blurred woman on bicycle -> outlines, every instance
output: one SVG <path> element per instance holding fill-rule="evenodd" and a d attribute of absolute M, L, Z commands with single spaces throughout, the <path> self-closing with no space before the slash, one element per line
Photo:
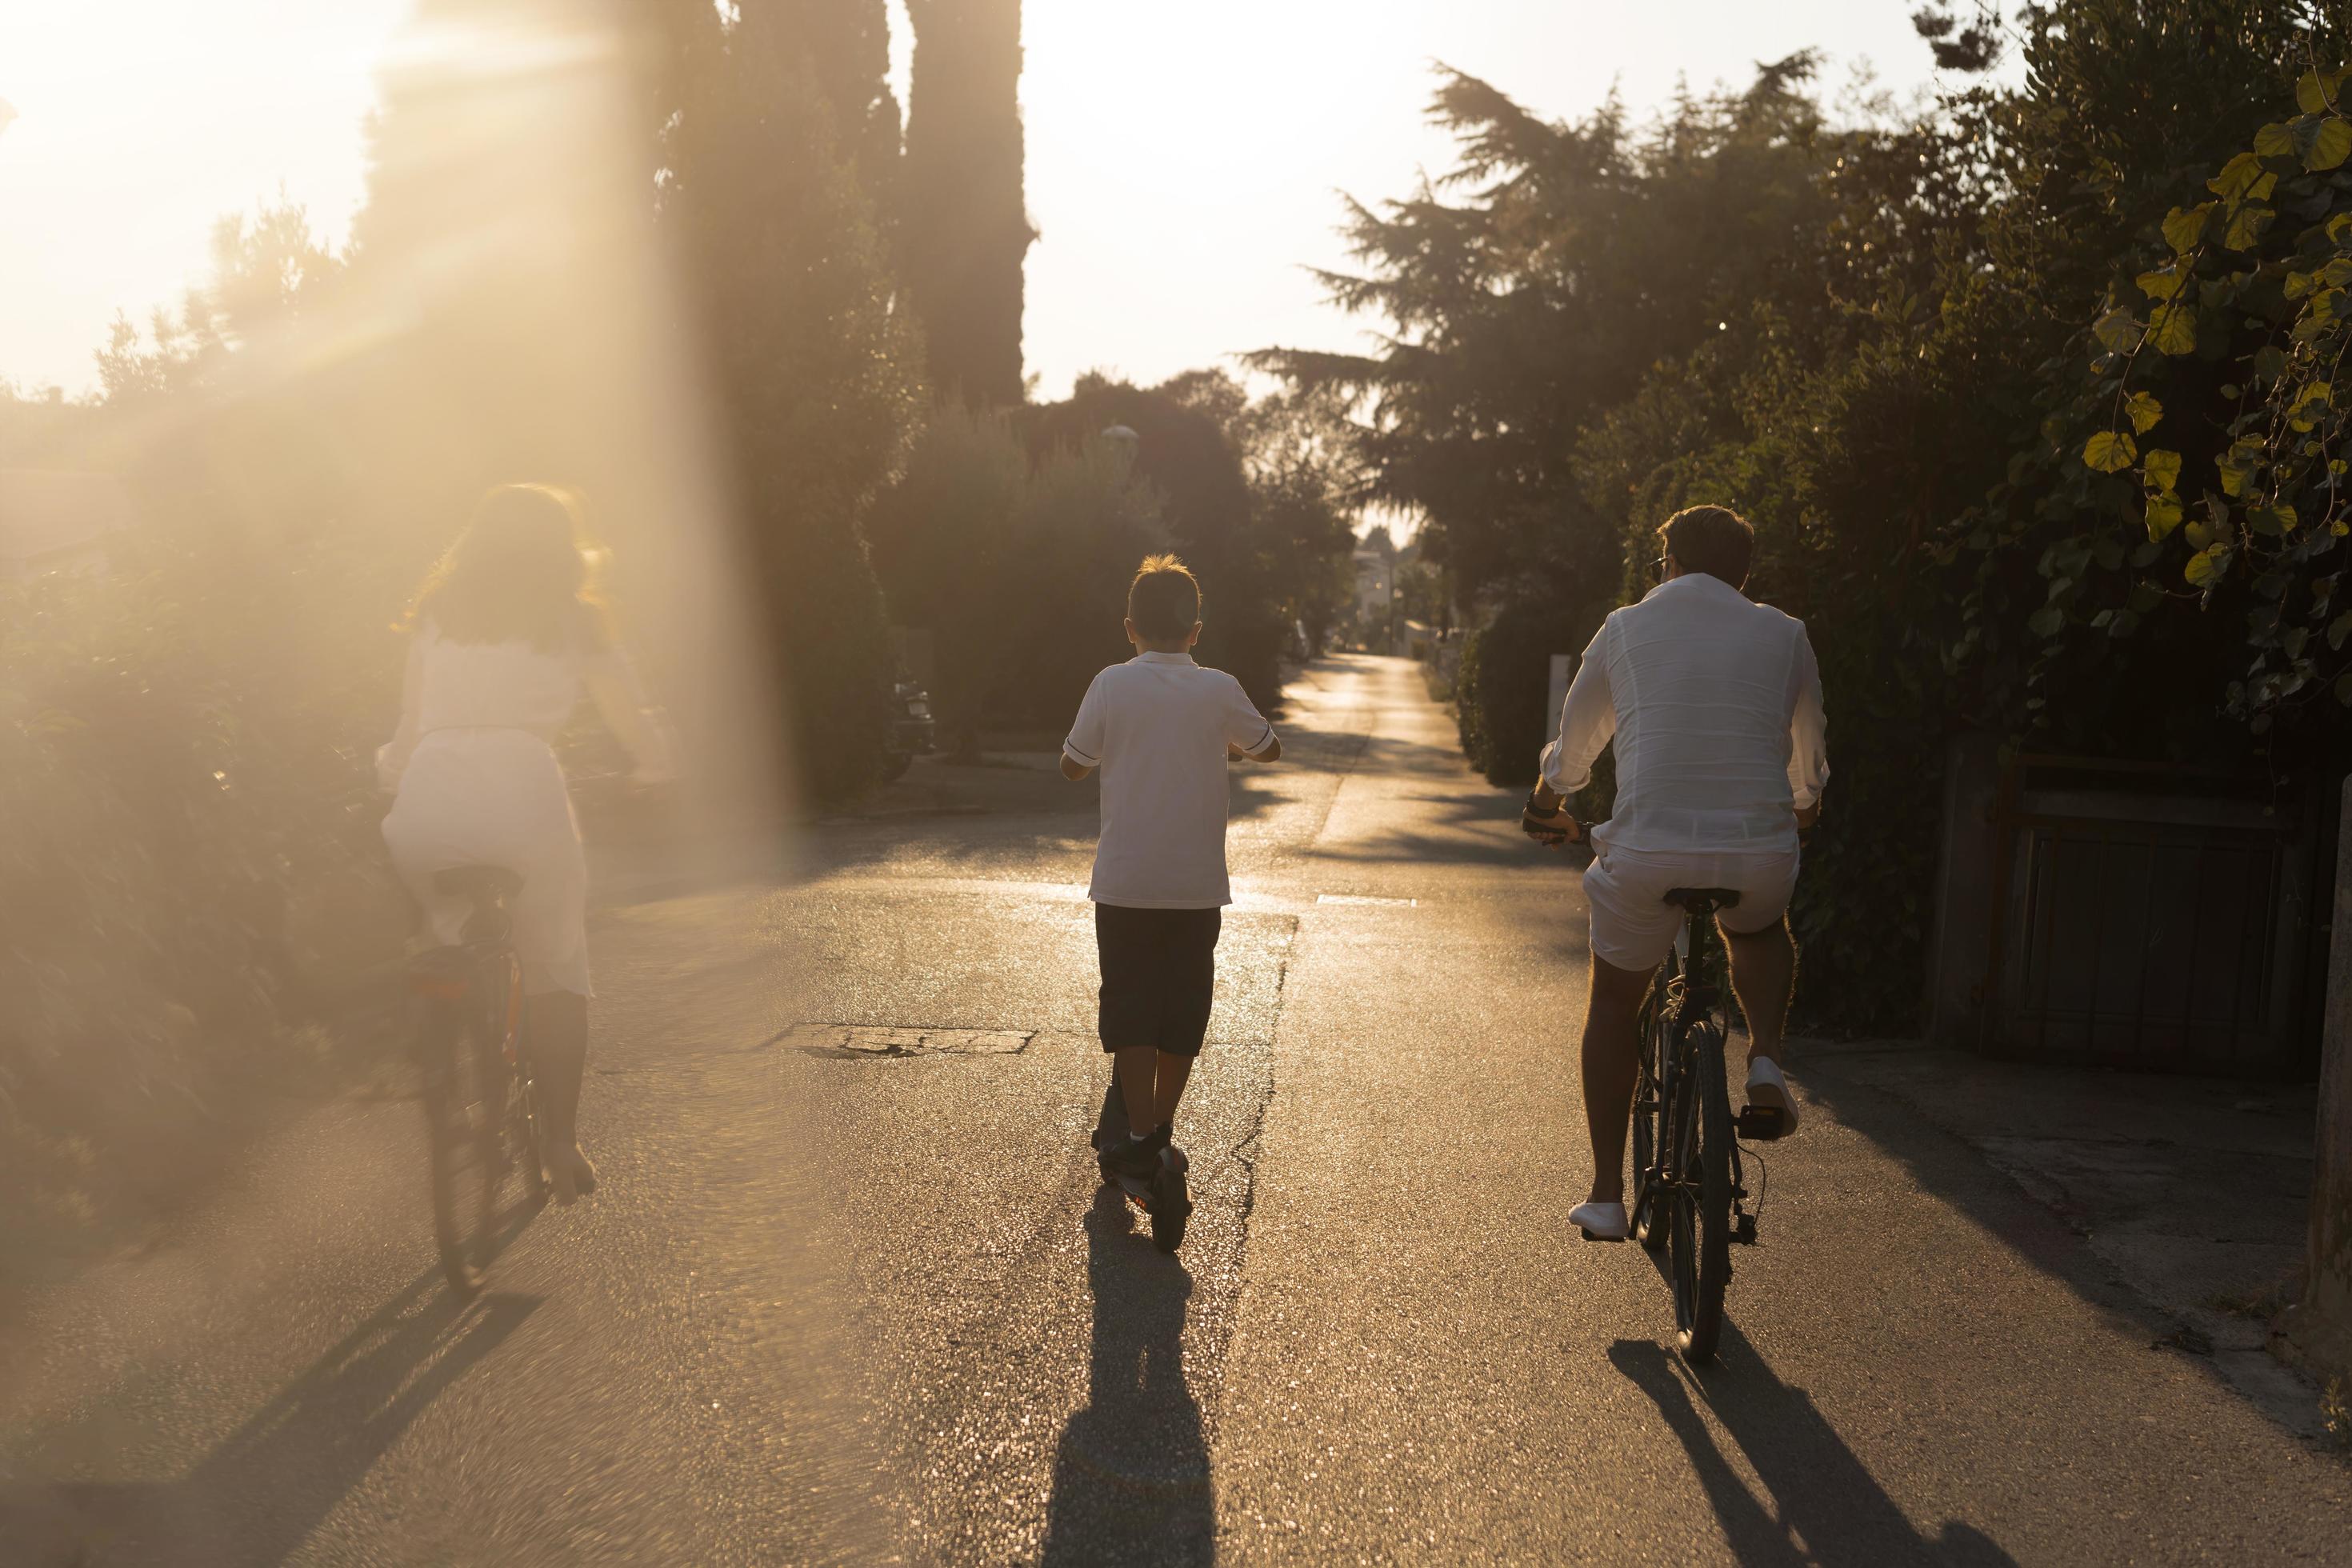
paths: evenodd
<path fill-rule="evenodd" d="M 502 867 L 523 879 L 511 908 L 512 941 L 525 977 L 527 1047 L 542 1096 L 547 1175 L 561 1202 L 594 1189 L 595 1169 L 577 1145 L 576 1111 L 584 1069 L 590 985 L 585 937 L 586 866 L 575 817 L 552 743 L 586 696 L 633 758 L 637 784 L 664 783 L 673 775 L 666 729 L 592 592 L 578 506 L 567 492 L 544 485 L 498 486 L 482 498 L 468 526 L 425 583 L 415 604 L 399 730 L 376 756 L 380 782 L 396 798 L 382 827 L 396 869 L 423 909 L 436 941 L 457 942 L 467 911 L 467 902 L 435 891 L 436 873 L 466 866 Z"/>

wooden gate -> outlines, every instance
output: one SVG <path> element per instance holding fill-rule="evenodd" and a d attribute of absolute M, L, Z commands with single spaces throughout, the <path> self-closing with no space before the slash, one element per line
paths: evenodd
<path fill-rule="evenodd" d="M 1992 881 L 1982 1047 L 1991 1054 L 2046 1060 L 2246 1076 L 2307 1074 L 2314 1058 L 2310 989 L 2315 820 L 2307 788 L 2177 766 L 2026 754 L 2002 767 L 1992 816 Z"/>

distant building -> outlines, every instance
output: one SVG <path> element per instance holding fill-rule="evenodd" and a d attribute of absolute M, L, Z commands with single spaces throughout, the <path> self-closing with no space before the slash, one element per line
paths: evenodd
<path fill-rule="evenodd" d="M 129 497 L 114 475 L 89 471 L 0 468 L 0 579 L 17 580 L 59 572 L 98 571 L 105 566 L 107 539 L 132 521 Z"/>

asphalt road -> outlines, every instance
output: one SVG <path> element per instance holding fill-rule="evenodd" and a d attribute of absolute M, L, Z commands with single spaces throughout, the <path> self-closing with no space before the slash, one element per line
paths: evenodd
<path fill-rule="evenodd" d="M 1516 801 L 1470 774 L 1410 663 L 1344 658 L 1317 664 L 1294 689 L 1281 765 L 1234 770 L 1234 872 L 1211 1043 L 1181 1119 L 1200 1208 L 1181 1256 L 1163 1258 L 1097 1189 L 1086 1139 L 1108 1072 L 1091 1037 L 1093 792 L 1032 767 L 920 768 L 870 814 L 819 825 L 804 881 L 616 909 L 595 927 L 600 997 L 583 1126 L 605 1186 L 576 1208 L 520 1215 L 485 1299 L 459 1310 L 433 1270 L 413 1105 L 338 1102 L 267 1142 L 163 1244 L 16 1302 L 0 1351 L 0 1563 L 272 1563 L 1523 1562 L 1961 1564 L 2352 1561 L 2352 1467 L 2287 1435 L 2190 1356 L 2150 1346 L 2150 1318 L 2074 1237 L 1958 1142 L 1864 1088 L 1808 1096 L 1804 1132 L 1769 1157 L 1761 1247 L 1739 1253 L 1721 1363 L 1694 1374 L 1671 1353 L 1666 1287 L 1640 1247 L 1583 1245 L 1562 1223 L 1587 1179 L 1573 1054 L 1586 961 L 1577 876 L 1515 834 Z"/>

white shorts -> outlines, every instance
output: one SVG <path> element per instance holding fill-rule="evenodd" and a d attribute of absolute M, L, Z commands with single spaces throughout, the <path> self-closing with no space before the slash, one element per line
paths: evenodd
<path fill-rule="evenodd" d="M 1582 877 L 1590 911 L 1590 950 L 1618 969 L 1644 973 L 1664 960 L 1686 915 L 1664 900 L 1671 889 L 1722 888 L 1741 894 L 1738 906 L 1720 911 L 1723 929 L 1740 934 L 1762 930 L 1779 921 L 1787 911 L 1798 874 L 1798 851 L 1729 854 L 1654 853 L 1618 848 L 1601 851 Z"/>

